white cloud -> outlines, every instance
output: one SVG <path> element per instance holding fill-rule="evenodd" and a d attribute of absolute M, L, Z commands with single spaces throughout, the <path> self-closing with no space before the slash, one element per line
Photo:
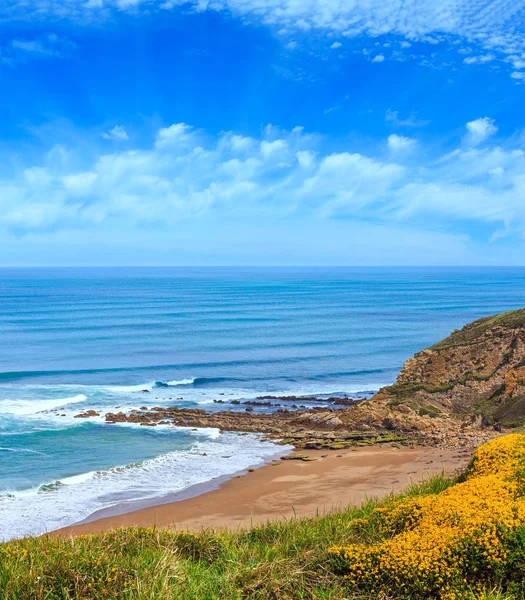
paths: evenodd
<path fill-rule="evenodd" d="M 287 35 L 296 31 L 319 31 L 351 37 L 366 35 L 374 38 L 388 33 L 404 37 L 399 47 L 406 49 L 414 42 L 437 45 L 452 38 L 466 40 L 481 58 L 476 62 L 484 63 L 489 55 L 518 56 L 525 51 L 525 15 L 523 0 L 512 2 L 500 0 L 449 0 L 443 5 L 433 0 L 326 0 L 313 1 L 283 0 L 165 0 L 158 2 L 151 0 L 52 0 L 27 0 L 23 2 L 0 0 L 0 9 L 3 14 L 35 20 L 50 15 L 86 22 L 109 17 L 113 11 L 159 10 L 177 10 L 190 5 L 196 12 L 213 11 L 226 11 L 245 20 L 255 20 L 273 27 Z"/>
<path fill-rule="evenodd" d="M 107 132 L 102 132 L 101 137 L 107 140 L 122 141 L 126 141 L 130 139 L 129 138 L 127 131 L 123 126 L 117 125 Z"/>
<path fill-rule="evenodd" d="M 464 64 L 481 64 L 489 62 L 494 61 L 496 57 L 495 55 L 491 53 L 492 54 L 487 54 L 478 56 L 474 56 L 466 57 L 463 61 Z"/>
<path fill-rule="evenodd" d="M 297 160 L 299 164 L 302 169 L 308 169 L 315 165 L 316 154 L 311 151 L 307 151 L 303 150 L 296 153 Z"/>
<path fill-rule="evenodd" d="M 466 124 L 467 132 L 465 139 L 468 144 L 477 145 L 481 143 L 491 136 L 495 134 L 498 130 L 494 123 L 493 119 L 486 117 L 482 118 L 479 118 Z"/>
<path fill-rule="evenodd" d="M 395 134 L 390 134 L 387 141 L 389 149 L 394 152 L 405 153 L 409 152 L 413 150 L 417 143 L 414 139 L 408 137 L 402 136 Z"/>
<path fill-rule="evenodd" d="M 376 55 L 372 60 L 373 63 L 379 63 L 384 61 L 385 59 L 384 55 L 380 54 L 378 55 Z"/>
<path fill-rule="evenodd" d="M 232 151 L 235 153 L 246 153 L 253 149 L 256 144 L 257 144 L 256 140 L 250 137 L 231 133 L 232 132 L 224 133 L 220 140 L 221 147 L 223 147 L 228 151 Z"/>
<path fill-rule="evenodd" d="M 16 49 L 21 50 L 28 52 L 46 54 L 49 52 L 40 41 L 36 40 L 22 40 L 16 39 L 11 41 L 11 46 Z"/>
<path fill-rule="evenodd" d="M 517 80 L 524 81 L 525 81 L 525 72 L 512 72 L 511 75 L 512 78 Z"/>
<path fill-rule="evenodd" d="M 146 0 L 115 0 L 116 5 L 120 8 L 120 9 L 125 10 L 137 7 L 138 6 L 143 3 L 146 3 Z"/>
<path fill-rule="evenodd" d="M 419 41 L 421 41 L 429 43 L 433 45 L 435 45 L 439 44 L 442 39 L 438 38 L 428 35 L 424 35 L 419 38 Z"/>
<path fill-rule="evenodd" d="M 341 48 L 343 44 L 341 42 L 337 41 L 330 46 L 331 49 L 336 49 Z"/>
<path fill-rule="evenodd" d="M 455 223 L 459 221 L 480 222 L 493 224 L 500 237 L 502 227 L 509 233 L 514 229 L 521 234 L 525 231 L 525 152 L 521 150 L 504 150 L 498 147 L 481 149 L 457 150 L 445 156 L 431 168 L 426 169 L 397 190 L 398 200 L 398 218 L 404 220 L 417 216 L 424 220 L 430 217 L 440 218 L 443 222 Z"/>
<path fill-rule="evenodd" d="M 426 120 L 418 119 L 416 115 L 411 114 L 406 118 L 399 118 L 399 112 L 388 109 L 385 114 L 385 122 L 390 123 L 396 127 L 400 127 L 415 128 L 423 127 L 430 122 Z"/>
<path fill-rule="evenodd" d="M 517 70 L 524 69 L 525 67 L 525 54 L 523 54 L 519 56 L 515 55 L 511 55 L 507 57 L 507 62 L 513 63 L 512 64 L 513 68 Z"/>
<path fill-rule="evenodd" d="M 342 152 L 329 155 L 322 159 L 315 174 L 305 180 L 296 194 L 303 204 L 309 205 L 321 203 L 321 213 L 328 216 L 337 215 L 356 214 L 370 203 L 388 200 L 395 184 L 401 177 L 404 171 L 399 165 L 380 162 L 357 153 Z"/>
<path fill-rule="evenodd" d="M 74 194 L 83 195 L 89 194 L 92 190 L 98 176 L 96 172 L 81 172 L 69 175 L 65 175 L 62 179 L 62 182 L 64 189 Z"/>
<path fill-rule="evenodd" d="M 177 123 L 168 127 L 162 128 L 157 132 L 156 147 L 160 149 L 165 148 L 177 148 L 184 149 L 193 144 L 195 140 L 195 134 L 192 127 L 184 123 Z"/>
<path fill-rule="evenodd" d="M 52 33 L 46 35 L 35 37 L 30 39 L 24 38 L 15 38 L 10 41 L 1 53 L 14 62 L 26 59 L 30 57 L 35 58 L 62 58 L 70 56 L 76 48 L 76 44 L 67 38 Z"/>
<path fill-rule="evenodd" d="M 288 149 L 288 145 L 286 141 L 281 139 L 269 142 L 265 140 L 261 142 L 260 149 L 261 154 L 263 158 L 268 159 L 279 155 L 284 156 Z"/>
<path fill-rule="evenodd" d="M 488 145 L 495 126 L 489 118 L 470 122 L 468 135 L 474 136 L 473 145 L 460 147 L 442 156 L 425 160 L 426 152 L 417 153 L 410 162 L 400 164 L 399 156 L 415 147 L 415 139 L 393 134 L 387 140 L 393 155 L 383 159 L 357 151 L 351 143 L 335 152 L 326 152 L 327 142 L 298 128 L 288 131 L 268 125 L 257 139 L 229 131 L 213 137 L 184 123 L 177 123 L 157 130 L 155 143 L 149 147 L 109 151 L 100 139 L 101 150 L 92 156 L 79 156 L 80 148 L 51 147 L 42 165 L 27 164 L 22 168 L 4 164 L 4 175 L 0 177 L 0 231 L 30 234 L 49 230 L 64 231 L 120 227 L 128 231 L 144 228 L 173 226 L 182 220 L 198 228 L 200 222 L 214 215 L 226 220 L 234 217 L 239 223 L 256 224 L 267 218 L 277 222 L 292 215 L 294 224 L 308 218 L 322 220 L 342 218 L 353 220 L 372 220 L 387 227 L 403 227 L 414 232 L 429 223 L 443 231 L 449 228 L 459 232 L 464 222 L 489 224 L 496 237 L 525 234 L 525 154 L 523 150 Z"/>

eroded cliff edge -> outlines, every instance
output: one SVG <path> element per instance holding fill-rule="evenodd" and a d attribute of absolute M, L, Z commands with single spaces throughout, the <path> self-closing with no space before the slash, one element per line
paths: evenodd
<path fill-rule="evenodd" d="M 352 418 L 355 427 L 366 425 L 377 427 L 379 418 L 383 418 L 383 426 L 396 430 L 416 430 L 426 438 L 436 437 L 446 441 L 446 434 L 456 434 L 461 431 L 486 430 L 516 427 L 525 424 L 525 308 L 477 320 L 454 332 L 448 337 L 407 360 L 394 385 L 382 389 L 364 406 L 355 407 Z"/>

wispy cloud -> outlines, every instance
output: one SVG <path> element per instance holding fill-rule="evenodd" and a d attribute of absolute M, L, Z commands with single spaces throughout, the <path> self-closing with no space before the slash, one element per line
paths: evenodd
<path fill-rule="evenodd" d="M 463 63 L 468 65 L 473 64 L 482 64 L 494 61 L 496 57 L 495 54 L 491 53 L 477 56 L 472 56 L 466 57 L 463 61 Z"/>
<path fill-rule="evenodd" d="M 396 111 L 388 109 L 385 114 L 385 121 L 390 124 L 396 127 L 400 127 L 415 128 L 423 127 L 429 124 L 429 120 L 418 119 L 415 114 L 410 114 L 405 118 L 399 117 L 399 111 Z"/>
<path fill-rule="evenodd" d="M 294 0 L 277 0 L 273 3 L 256 0 L 166 0 L 158 3 L 150 0 L 71 0 L 64 2 L 57 0 L 27 0 L 18 4 L 7 0 L 0 0 L 0 7 L 4 13 L 33 19 L 41 19 L 48 15 L 86 21 L 107 18 L 112 11 L 173 10 L 191 7 L 195 12 L 214 11 L 229 11 L 232 15 L 274 26 L 281 31 L 323 32 L 334 33 L 351 38 L 364 35 L 374 38 L 388 33 L 403 37 L 398 52 L 408 51 L 412 43 L 417 42 L 436 46 L 453 38 L 467 40 L 470 46 L 482 51 L 465 60 L 466 64 L 482 64 L 491 62 L 497 56 L 520 56 L 525 50 L 525 6 L 523 0 L 503 3 L 497 0 L 479 0 L 473 3 L 460 0 L 449 0 L 444 7 L 438 6 L 434 0 L 320 0 L 316 2 L 298 2 Z"/>
<path fill-rule="evenodd" d="M 129 136 L 124 126 L 117 125 L 105 133 L 104 131 L 101 135 L 103 139 L 117 141 L 125 141 L 129 140 Z"/>
<path fill-rule="evenodd" d="M 362 154 L 350 146 L 335 152 L 324 152 L 321 138 L 298 127 L 289 132 L 270 125 L 256 138 L 229 131 L 215 137 L 181 122 L 159 129 L 151 146 L 110 152 L 100 149 L 91 156 L 79 156 L 80 149 L 58 146 L 50 149 L 43 164 L 27 164 L 19 170 L 6 169 L 0 180 L 0 228 L 19 234 L 49 230 L 62 231 L 126 224 L 129 229 L 147 226 L 163 227 L 183 221 L 194 224 L 210 214 L 251 224 L 270 218 L 276 223 L 291 217 L 297 222 L 304 218 L 314 218 L 321 221 L 344 218 L 419 231 L 422 223 L 431 223 L 443 231 L 457 231 L 460 223 L 468 222 L 488 225 L 496 237 L 525 234 L 525 153 L 522 149 L 492 145 L 489 141 L 498 128 L 490 118 L 483 118 L 465 124 L 470 144 L 425 161 L 425 152 L 408 154 L 417 144 L 413 138 L 392 134 L 388 139 L 389 154 L 379 144 L 375 153 Z"/>
<path fill-rule="evenodd" d="M 71 56 L 77 47 L 76 44 L 67 38 L 51 33 L 46 35 L 37 37 L 20 37 L 14 38 L 3 45 L 0 53 L 5 60 L 13 64 L 17 62 L 24 61 L 30 58 L 38 58 L 42 59 L 49 58 L 63 58 Z"/>

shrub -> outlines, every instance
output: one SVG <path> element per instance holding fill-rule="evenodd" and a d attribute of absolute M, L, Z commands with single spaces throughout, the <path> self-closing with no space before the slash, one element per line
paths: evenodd
<path fill-rule="evenodd" d="M 514 434 L 496 439 L 480 447 L 474 455 L 464 480 L 440 493 L 397 500 L 372 512 L 366 522 L 357 525 L 362 529 L 374 529 L 378 539 L 370 545 L 354 544 L 331 548 L 329 552 L 335 559 L 334 568 L 345 575 L 346 582 L 358 591 L 372 591 L 396 597 L 453 599 L 470 598 L 473 591 L 479 593 L 488 586 L 499 585 L 506 591 L 523 593 L 525 572 L 525 491 L 522 484 L 523 461 L 525 454 L 525 435 Z"/>

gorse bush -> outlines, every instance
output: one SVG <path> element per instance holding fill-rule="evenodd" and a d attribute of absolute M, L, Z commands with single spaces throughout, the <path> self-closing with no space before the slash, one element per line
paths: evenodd
<path fill-rule="evenodd" d="M 329 552 L 332 557 L 334 570 L 344 575 L 346 584 L 358 591 L 368 591 L 395 597 L 452 599 L 471 598 L 473 593 L 496 585 L 519 598 L 525 597 L 525 493 L 523 473 L 525 454 L 525 435 L 514 434 L 496 439 L 478 448 L 463 480 L 440 493 L 396 500 L 374 509 L 368 518 L 354 520 L 351 524 L 357 538 L 369 543 L 356 543 L 332 547 Z"/>

